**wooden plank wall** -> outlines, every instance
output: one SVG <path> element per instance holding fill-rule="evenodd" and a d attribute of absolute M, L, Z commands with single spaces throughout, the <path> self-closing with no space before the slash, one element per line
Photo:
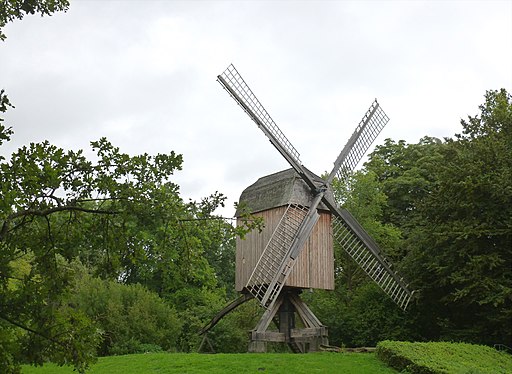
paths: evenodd
<path fill-rule="evenodd" d="M 331 215 L 327 212 L 320 211 L 320 217 L 296 262 L 287 281 L 286 286 L 305 288 L 334 289 L 334 258 L 332 238 Z M 237 239 L 236 254 L 236 290 L 240 292 L 247 282 L 260 256 L 284 213 L 286 207 L 275 208 L 254 214 L 263 217 L 265 224 L 265 228 L 261 233 L 254 231 L 246 235 L 245 240 Z"/>

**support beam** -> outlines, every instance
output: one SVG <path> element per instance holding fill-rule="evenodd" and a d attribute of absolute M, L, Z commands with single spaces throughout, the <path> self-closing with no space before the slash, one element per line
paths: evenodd
<path fill-rule="evenodd" d="M 240 297 L 233 301 L 225 307 L 205 326 L 200 330 L 199 334 L 201 335 L 205 334 L 217 324 L 224 316 L 237 307 L 253 298 L 251 294 L 242 294 Z"/>
<path fill-rule="evenodd" d="M 271 342 L 278 343 L 286 343 L 295 353 L 305 353 L 319 350 L 321 345 L 328 345 L 328 331 L 326 326 L 322 325 L 318 319 L 302 300 L 299 295 L 300 289 L 291 288 L 283 290 L 272 307 L 266 310 L 255 329 L 250 334 L 249 352 L 265 352 L 267 343 Z M 278 331 L 274 330 L 267 330 L 272 320 L 277 321 Z M 305 327 L 297 327 L 295 322 L 298 317 Z"/>

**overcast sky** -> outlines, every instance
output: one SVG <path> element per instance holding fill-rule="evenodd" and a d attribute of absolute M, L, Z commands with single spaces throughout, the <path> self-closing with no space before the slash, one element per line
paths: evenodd
<path fill-rule="evenodd" d="M 229 197 L 228 208 L 218 213 L 229 216 L 234 213 L 232 206 L 244 188 L 260 177 L 287 168 L 287 164 L 259 130 L 216 81 L 216 77 L 232 62 L 300 154 L 303 164 L 318 174 L 330 170 L 335 159 L 373 100 L 377 98 L 391 120 L 376 141 L 379 145 L 386 138 L 416 142 L 423 136 L 450 137 L 461 131 L 460 119 L 477 114 L 486 90 L 504 88 L 512 93 L 512 1 L 101 1 L 72 1 L 69 11 L 49 17 L 28 16 L 5 27 L 7 40 L 0 44 L 0 87 L 5 89 L 16 108 L 6 114 L 6 121 L 15 131 L 12 142 L 1 147 L 0 153 L 6 156 L 21 145 L 46 140 L 64 148 L 89 149 L 89 142 L 104 136 L 128 154 L 179 152 L 184 155 L 184 169 L 174 176 L 184 199 L 199 199 L 218 190 Z"/>

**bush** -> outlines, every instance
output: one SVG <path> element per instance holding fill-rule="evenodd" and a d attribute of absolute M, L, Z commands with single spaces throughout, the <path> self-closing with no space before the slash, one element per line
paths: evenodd
<path fill-rule="evenodd" d="M 98 355 L 102 356 L 116 354 L 140 353 L 148 351 L 175 350 L 176 342 L 181 330 L 181 324 L 176 311 L 155 293 L 138 284 L 132 285 L 126 285 L 111 281 L 107 281 L 85 275 L 77 282 L 76 292 L 71 298 L 70 302 L 76 305 L 90 318 L 94 321 L 102 332 L 101 344 L 98 349 Z"/>
<path fill-rule="evenodd" d="M 468 374 L 504 374 L 512 372 L 512 356 L 489 347 L 464 343 L 457 343 L 441 342 L 415 343 L 392 341 L 382 341 L 377 346 L 377 357 L 390 366 L 399 371 L 412 374 L 449 374 L 453 373 Z"/>
<path fill-rule="evenodd" d="M 203 337 L 198 334 L 202 327 L 206 325 L 217 312 L 223 308 L 225 302 L 223 290 L 211 290 L 206 288 L 185 287 L 173 293 L 168 295 L 168 301 L 176 306 L 178 315 L 183 324 L 176 343 L 178 351 L 183 352 L 197 352 Z"/>
<path fill-rule="evenodd" d="M 163 352 L 163 348 L 158 345 L 154 344 L 148 344 L 142 343 L 136 339 L 130 339 L 128 340 L 115 343 L 111 348 L 110 353 L 112 355 L 139 354 L 137 353 L 154 353 Z"/>

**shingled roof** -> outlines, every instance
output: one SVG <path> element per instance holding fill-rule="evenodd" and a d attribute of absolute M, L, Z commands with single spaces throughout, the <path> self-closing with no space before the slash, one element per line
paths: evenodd
<path fill-rule="evenodd" d="M 243 205 L 247 207 L 251 213 L 254 213 L 286 205 L 291 204 L 298 204 L 304 206 L 310 206 L 313 198 L 311 190 L 301 177 L 292 168 L 259 178 L 255 183 L 245 189 L 242 193 L 239 200 L 239 206 Z M 308 170 L 312 179 L 320 185 L 323 184 L 323 179 Z M 237 209 L 235 214 L 237 217 L 241 215 L 241 209 Z M 327 208 L 321 203 L 318 209 L 327 210 Z"/>

